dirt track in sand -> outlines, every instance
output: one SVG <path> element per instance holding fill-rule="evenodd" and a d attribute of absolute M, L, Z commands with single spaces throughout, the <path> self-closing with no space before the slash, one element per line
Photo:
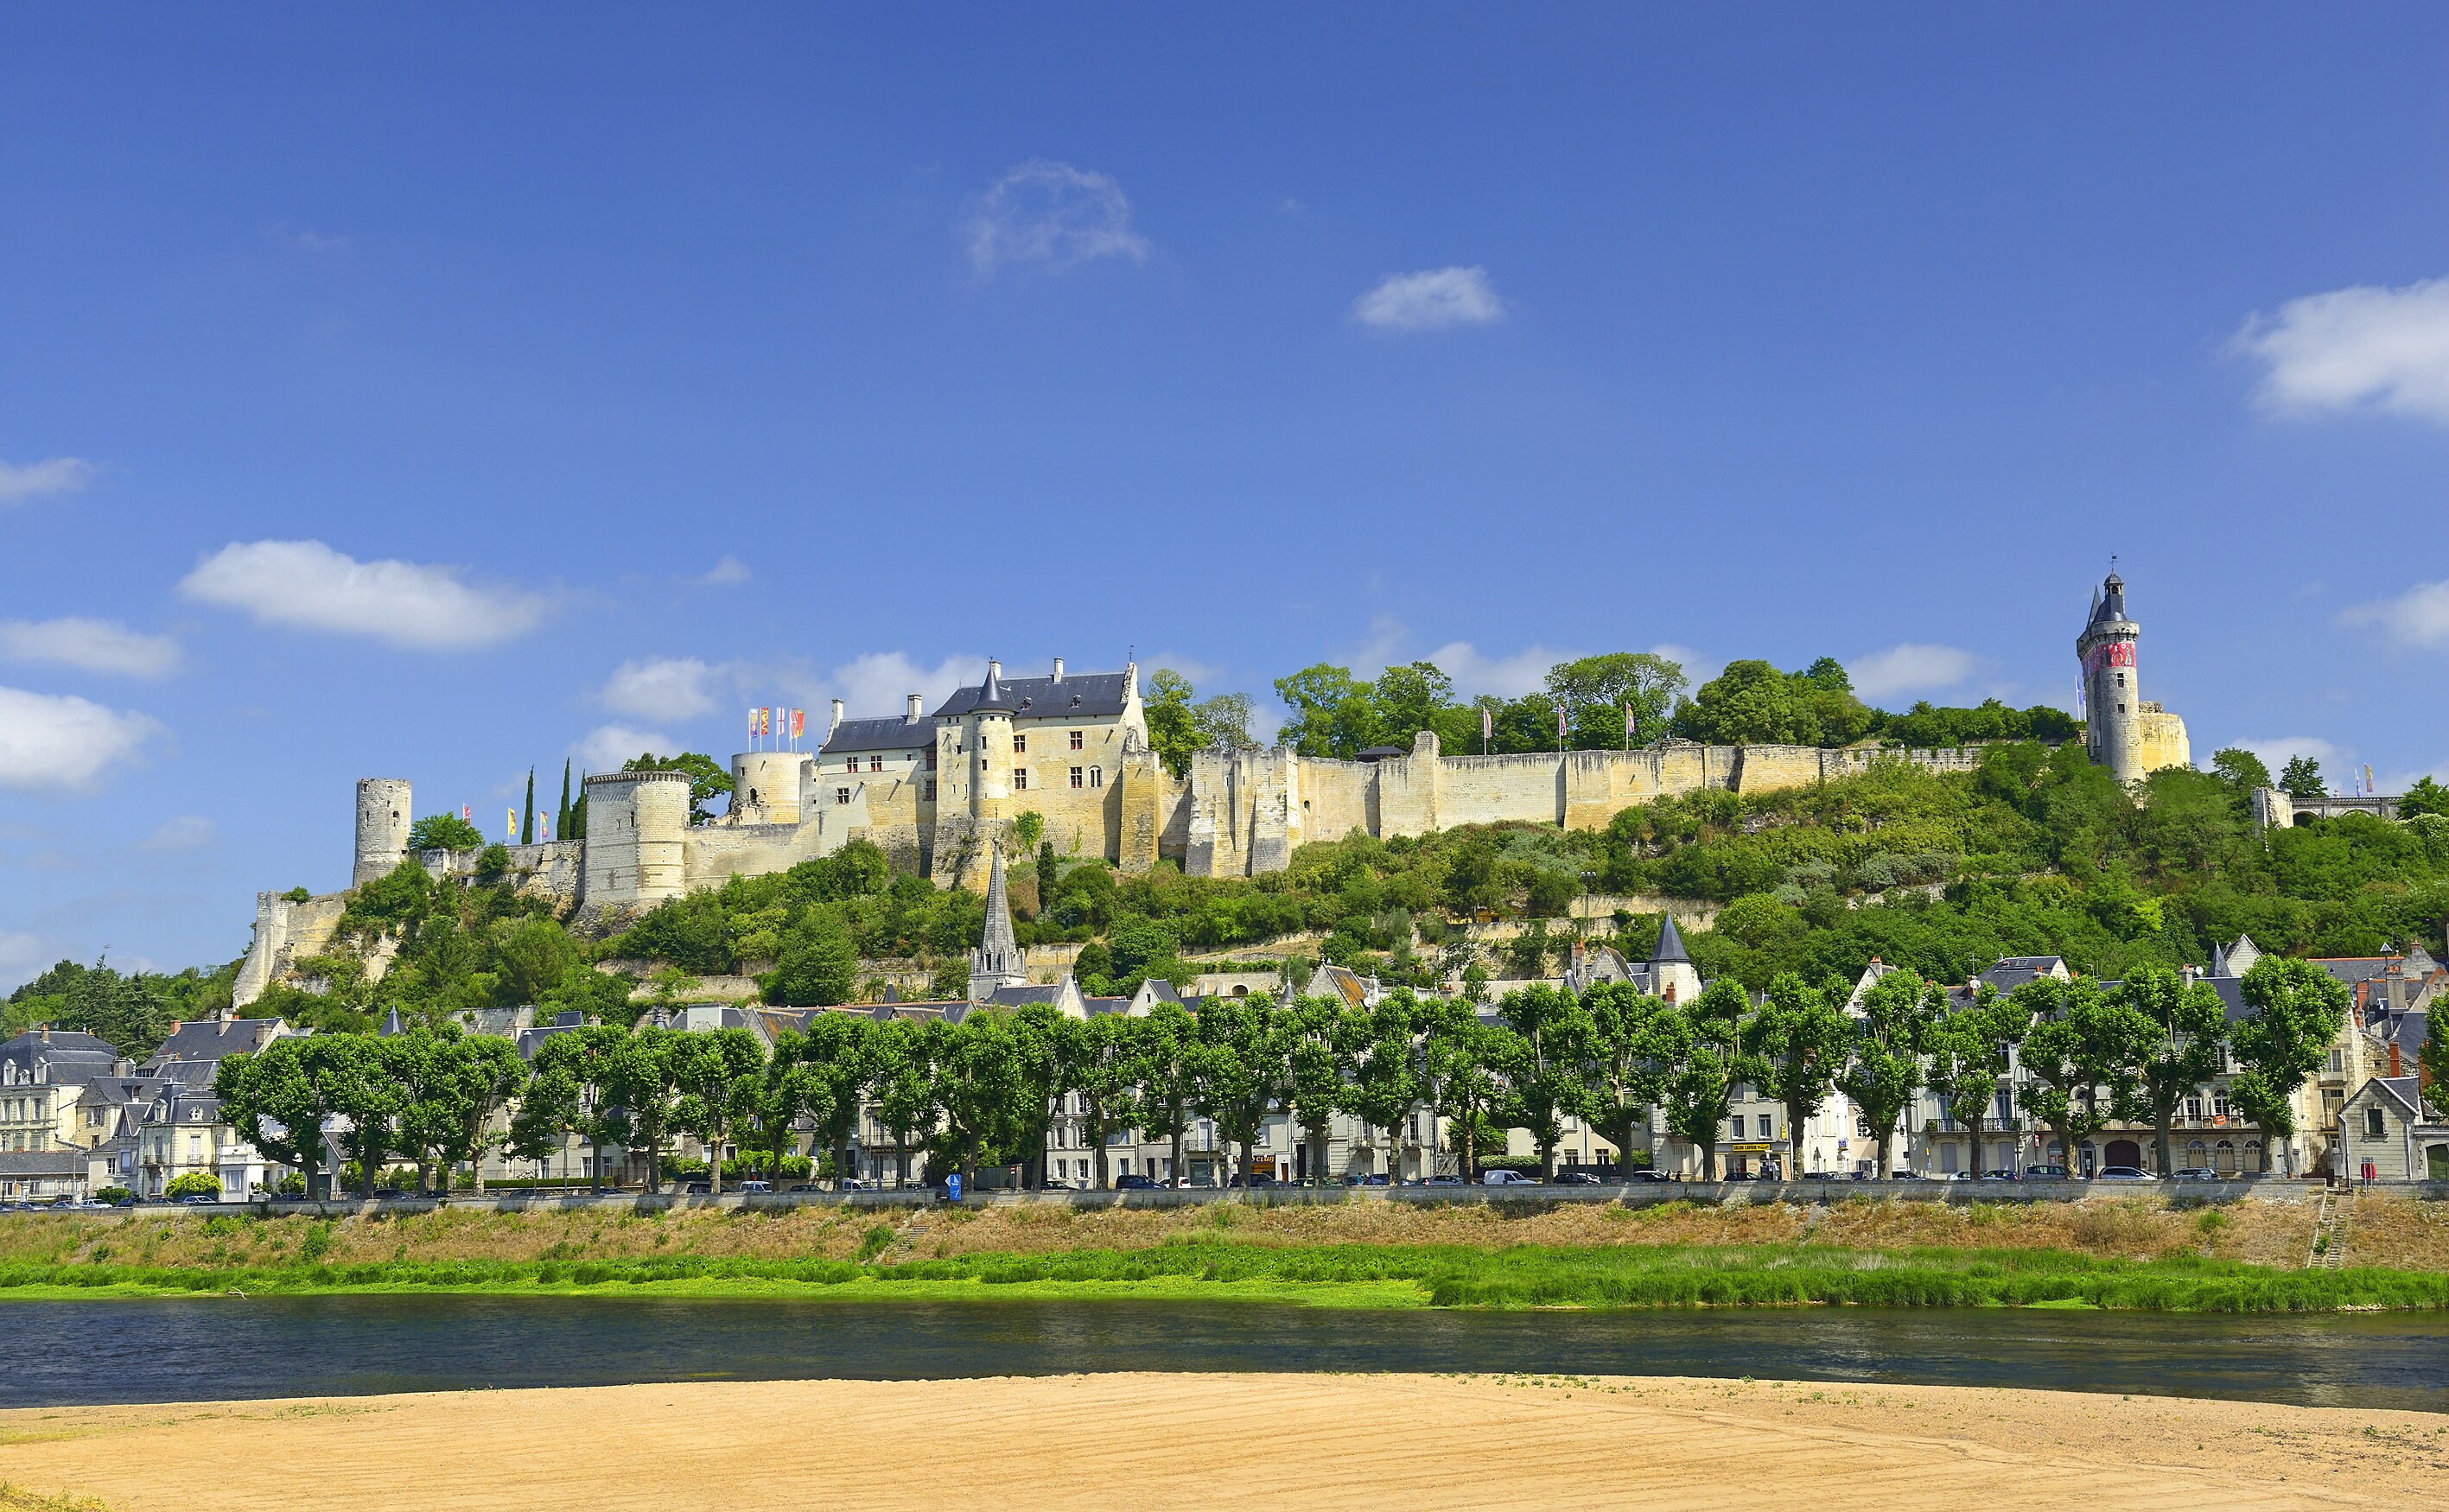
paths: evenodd
<path fill-rule="evenodd" d="M 960 1381 L 712 1383 L 161 1407 L 29 1409 L 0 1413 L 0 1508 L 46 1504 L 24 1494 L 93 1496 L 114 1512 L 304 1512 L 308 1509 L 729 1509 L 742 1506 L 1029 1509 L 1270 1507 L 1727 1507 L 2062 1509 L 2072 1502 L 2239 1509 L 2449 1506 L 2449 1416 L 1959 1388 L 1880 1388 L 1639 1378 L 1118 1374 Z"/>

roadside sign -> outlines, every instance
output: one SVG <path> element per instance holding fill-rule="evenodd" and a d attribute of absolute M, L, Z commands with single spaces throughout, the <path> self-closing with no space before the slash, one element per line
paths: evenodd
<path fill-rule="evenodd" d="M 962 1177 L 956 1173 L 947 1177 L 947 1195 L 950 1201 L 959 1202 L 962 1195 Z"/>

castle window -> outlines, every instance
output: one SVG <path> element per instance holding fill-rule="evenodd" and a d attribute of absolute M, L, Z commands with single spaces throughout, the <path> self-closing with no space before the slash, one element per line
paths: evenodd
<path fill-rule="evenodd" d="M 872 773 L 880 773 L 882 769 L 882 759 L 880 754 L 870 756 L 868 770 Z"/>
<path fill-rule="evenodd" d="M 2126 686 L 2126 676 L 2123 672 L 2116 675 L 2116 680 L 2117 686 L 2122 687 Z"/>
<path fill-rule="evenodd" d="M 930 778 L 925 781 L 924 795 L 927 801 L 933 802 L 937 798 L 935 779 Z"/>
<path fill-rule="evenodd" d="M 1027 737 L 1026 733 L 1016 733 L 1013 737 L 1013 750 L 1015 754 L 1026 754 L 1027 748 Z"/>
<path fill-rule="evenodd" d="M 846 806 L 850 801 L 852 790 L 847 787 L 837 788 L 837 806 Z"/>
<path fill-rule="evenodd" d="M 1013 775 L 1013 786 L 1015 791 L 1026 791 L 1028 787 L 1028 772 L 1024 769 L 1015 769 Z"/>
<path fill-rule="evenodd" d="M 2122 701 L 2116 704 L 2116 712 L 2122 715 L 2127 712 L 2127 705 Z"/>
<path fill-rule="evenodd" d="M 938 769 L 938 757 L 936 748 L 931 744 L 925 751 L 925 770 L 933 773 Z"/>
<path fill-rule="evenodd" d="M 1102 767 L 1092 766 L 1089 769 L 1090 788 L 1098 788 L 1102 786 Z"/>
<path fill-rule="evenodd" d="M 1083 768 L 1074 766 L 1070 769 L 1070 786 L 1074 789 L 1078 789 L 1084 786 L 1084 773 Z"/>
<path fill-rule="evenodd" d="M 1070 731 L 1070 749 L 1076 751 L 1084 749 L 1084 732 L 1077 730 Z"/>

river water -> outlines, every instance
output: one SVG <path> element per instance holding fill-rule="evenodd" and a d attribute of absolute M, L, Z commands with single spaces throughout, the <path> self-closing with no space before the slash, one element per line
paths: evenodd
<path fill-rule="evenodd" d="M 0 1407 L 730 1379 L 967 1377 L 1102 1371 L 1511 1371 L 1693 1375 L 1876 1383 L 1978 1385 L 2449 1410 L 2449 1318 L 2437 1314 L 2230 1316 L 2015 1310 L 1545 1311 L 1342 1311 L 1244 1302 L 835 1302 L 552 1297 L 341 1296 L 335 1297 L 0 1303 L 0 1326 L 12 1341 L 0 1367 Z"/>

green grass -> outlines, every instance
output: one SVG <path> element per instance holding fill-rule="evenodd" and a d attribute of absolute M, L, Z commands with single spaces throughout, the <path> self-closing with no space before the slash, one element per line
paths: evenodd
<path fill-rule="evenodd" d="M 2056 1251 L 1922 1249 L 1883 1253 L 1821 1245 L 1542 1247 L 1365 1246 L 1268 1247 L 1213 1238 L 1126 1251 L 979 1254 L 886 1264 L 820 1259 L 759 1260 L 679 1255 L 617 1260 L 418 1262 L 213 1268 L 25 1264 L 0 1265 L 0 1299 L 224 1294 L 398 1293 L 781 1295 L 848 1299 L 979 1297 L 1244 1298 L 1336 1307 L 1567 1308 L 1851 1306 L 1899 1307 L 2073 1307 L 2172 1311 L 2262 1312 L 2449 1308 L 2449 1275 L 2373 1270 L 2298 1272 L 2207 1259 L 2114 1260 Z"/>

